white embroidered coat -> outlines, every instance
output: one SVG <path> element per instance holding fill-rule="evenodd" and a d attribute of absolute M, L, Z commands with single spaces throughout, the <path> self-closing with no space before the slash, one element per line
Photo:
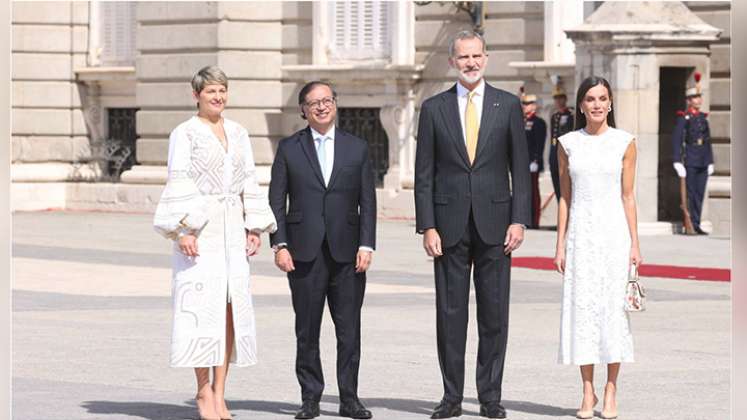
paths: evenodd
<path fill-rule="evenodd" d="M 226 303 L 232 303 L 235 341 L 231 362 L 239 366 L 256 364 L 256 336 L 252 297 L 250 291 L 250 268 L 246 253 L 246 230 L 272 232 L 276 231 L 276 222 L 265 195 L 257 183 L 252 150 L 247 131 L 237 123 L 224 118 L 224 128 L 228 146 L 226 151 L 208 126 L 195 116 L 176 127 L 169 137 L 168 180 L 158 205 L 154 219 L 155 230 L 173 241 L 173 322 L 170 363 L 174 367 L 209 367 L 223 364 L 225 355 Z M 191 258 L 181 253 L 176 239 L 180 230 L 197 232 L 198 257 Z"/>

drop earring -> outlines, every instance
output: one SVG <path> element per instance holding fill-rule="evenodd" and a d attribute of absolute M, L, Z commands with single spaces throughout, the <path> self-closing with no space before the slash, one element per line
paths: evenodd
<path fill-rule="evenodd" d="M 584 111 L 581 109 L 579 110 L 581 114 L 584 114 Z"/>
<path fill-rule="evenodd" d="M 608 112 L 611 112 L 612 110 L 611 104 L 608 108 Z"/>

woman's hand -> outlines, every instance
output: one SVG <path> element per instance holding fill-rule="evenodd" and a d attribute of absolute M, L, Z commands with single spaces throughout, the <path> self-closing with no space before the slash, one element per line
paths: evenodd
<path fill-rule="evenodd" d="M 261 242 L 260 234 L 255 232 L 247 232 L 246 241 L 246 256 L 253 256 L 257 254 L 260 246 Z"/>
<path fill-rule="evenodd" d="M 642 258 L 639 247 L 637 246 L 633 246 L 631 247 L 630 256 L 630 264 L 637 266 L 635 267 L 639 267 L 642 262 Z"/>
<path fill-rule="evenodd" d="M 194 257 L 199 256 L 196 238 L 197 237 L 191 234 L 186 234 L 178 238 L 178 244 L 181 252 L 189 257 Z"/>
<path fill-rule="evenodd" d="M 565 268 L 566 257 L 564 248 L 559 248 L 556 250 L 556 254 L 553 262 L 556 269 L 560 274 L 564 274 Z"/>

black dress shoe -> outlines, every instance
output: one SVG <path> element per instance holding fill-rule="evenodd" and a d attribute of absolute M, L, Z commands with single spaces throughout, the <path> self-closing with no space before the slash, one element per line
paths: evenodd
<path fill-rule="evenodd" d="M 433 419 L 442 419 L 454 417 L 458 417 L 462 415 L 461 403 L 452 403 L 445 400 L 442 400 L 440 404 L 435 408 L 430 418 Z"/>
<path fill-rule="evenodd" d="M 506 419 L 506 412 L 504 407 L 498 402 L 488 402 L 480 405 L 480 416 L 485 417 L 492 419 Z"/>
<path fill-rule="evenodd" d="M 694 229 L 697 235 L 708 235 L 708 233 L 703 230 L 698 226 L 699 227 L 695 227 Z"/>
<path fill-rule="evenodd" d="M 370 419 L 373 417 L 371 411 L 365 408 L 359 400 L 355 400 L 342 403 L 339 408 L 339 415 L 343 417 L 347 417 L 355 419 Z"/>
<path fill-rule="evenodd" d="M 301 407 L 296 414 L 295 419 L 312 419 L 319 416 L 320 412 L 319 403 L 315 401 L 311 400 L 304 400 Z"/>

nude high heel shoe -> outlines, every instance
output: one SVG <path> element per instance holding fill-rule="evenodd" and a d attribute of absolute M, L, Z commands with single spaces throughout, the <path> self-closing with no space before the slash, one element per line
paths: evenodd
<path fill-rule="evenodd" d="M 608 412 L 602 411 L 601 414 L 601 418 L 604 419 L 617 419 L 618 415 L 618 413 L 616 412 Z"/>
<path fill-rule="evenodd" d="M 589 410 L 578 410 L 576 413 L 576 418 L 581 419 L 592 419 L 594 415 L 594 408 L 597 404 L 598 403 L 598 399 L 596 395 L 594 397 L 594 403 L 591 409 Z"/>

